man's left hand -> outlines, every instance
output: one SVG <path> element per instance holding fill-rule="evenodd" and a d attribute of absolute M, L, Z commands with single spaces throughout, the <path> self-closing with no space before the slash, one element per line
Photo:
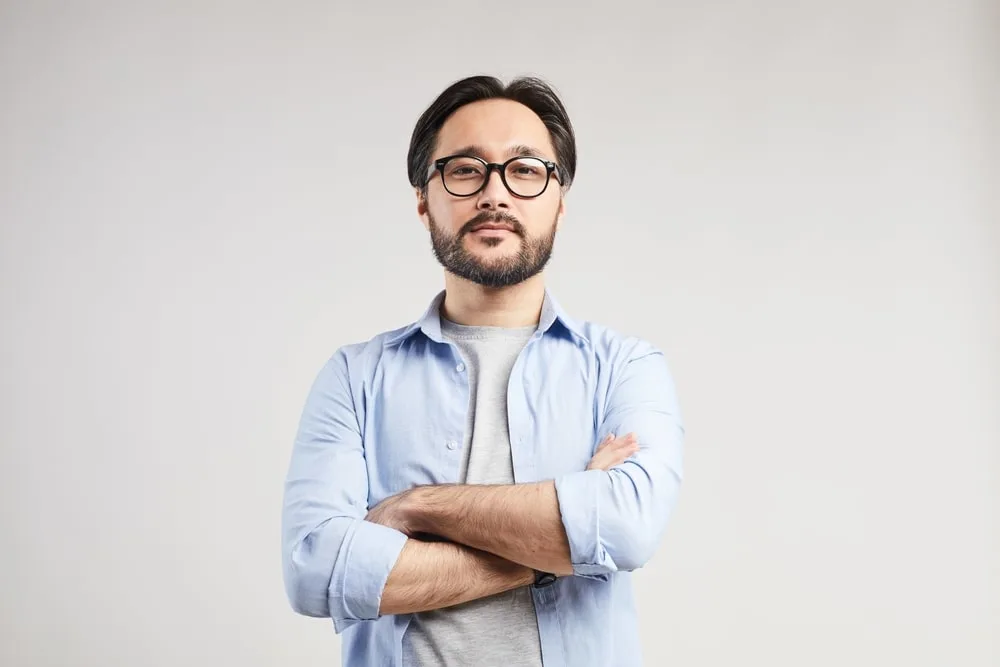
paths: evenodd
<path fill-rule="evenodd" d="M 385 499 L 370 510 L 364 520 L 392 528 L 405 534 L 409 537 L 413 537 L 417 530 L 414 524 L 414 514 L 412 510 L 412 497 L 413 488 Z"/>

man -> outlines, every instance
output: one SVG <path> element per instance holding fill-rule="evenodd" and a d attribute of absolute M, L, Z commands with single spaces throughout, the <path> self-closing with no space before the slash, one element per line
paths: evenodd
<path fill-rule="evenodd" d="M 662 353 L 647 342 L 569 318 L 543 284 L 543 270 L 550 256 L 576 166 L 575 137 L 564 106 L 545 82 L 527 77 L 505 85 L 492 77 L 471 77 L 449 86 L 416 122 L 407 163 L 419 214 L 445 273 L 445 288 L 415 323 L 338 349 L 318 374 L 304 407 L 286 483 L 283 513 L 283 559 L 286 588 L 292 607 L 301 614 L 330 618 L 343 639 L 344 665 L 560 667 L 641 665 L 630 573 L 652 557 L 677 499 L 682 476 L 683 429 L 672 379 Z"/>

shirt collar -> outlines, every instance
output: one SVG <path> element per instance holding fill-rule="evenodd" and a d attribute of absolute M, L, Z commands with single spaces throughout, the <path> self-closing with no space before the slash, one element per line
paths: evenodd
<path fill-rule="evenodd" d="M 441 343 L 445 342 L 442 334 L 440 309 L 446 294 L 446 290 L 441 290 L 432 300 L 421 317 L 415 322 L 399 331 L 385 341 L 385 345 L 394 345 L 410 337 L 419 331 L 435 342 Z M 543 334 L 550 332 L 554 333 L 560 327 L 576 340 L 586 344 L 590 344 L 579 324 L 569 317 L 550 291 L 546 289 L 544 295 L 537 332 Z"/>

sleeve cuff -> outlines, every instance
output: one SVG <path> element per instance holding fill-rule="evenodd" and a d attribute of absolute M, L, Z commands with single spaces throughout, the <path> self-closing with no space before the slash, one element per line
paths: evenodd
<path fill-rule="evenodd" d="M 600 537 L 600 510 L 599 506 L 600 488 L 607 473 L 601 470 L 590 470 L 570 473 L 556 479 L 555 486 L 562 523 L 566 533 L 570 549 L 571 562 L 575 575 L 607 580 L 603 576 L 616 569 L 608 554 L 602 547 Z"/>
<path fill-rule="evenodd" d="M 361 519 L 356 523 L 348 544 L 342 576 L 343 580 L 339 590 L 343 591 L 343 598 L 340 605 L 331 604 L 331 609 L 341 609 L 347 618 L 333 618 L 338 631 L 358 620 L 376 620 L 387 578 L 408 538 L 403 532 Z M 338 587 L 331 582 L 331 596 Z"/>

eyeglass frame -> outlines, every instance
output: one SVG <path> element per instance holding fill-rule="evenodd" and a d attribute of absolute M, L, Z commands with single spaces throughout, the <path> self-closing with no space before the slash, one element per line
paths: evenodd
<path fill-rule="evenodd" d="M 547 189 L 552 176 L 554 173 L 561 186 L 562 182 L 561 168 L 557 163 L 535 155 L 519 155 L 511 158 L 502 163 L 492 163 L 478 156 L 466 154 L 453 154 L 438 159 L 433 162 L 431 169 L 440 174 L 442 185 L 449 195 L 462 198 L 475 196 L 484 190 L 488 184 L 494 169 L 499 173 L 503 185 L 512 195 L 520 199 L 533 199 L 542 195 Z M 445 182 L 444 167 L 449 161 L 456 158 L 467 158 L 475 160 L 484 165 L 486 172 L 481 186 L 471 193 L 461 195 L 451 192 Z M 545 166 L 546 172 L 545 184 L 540 192 L 534 195 L 522 195 L 515 192 L 507 182 L 505 171 L 507 166 L 516 160 L 531 159 L 537 160 Z M 428 174 L 428 183 L 432 175 Z"/>

